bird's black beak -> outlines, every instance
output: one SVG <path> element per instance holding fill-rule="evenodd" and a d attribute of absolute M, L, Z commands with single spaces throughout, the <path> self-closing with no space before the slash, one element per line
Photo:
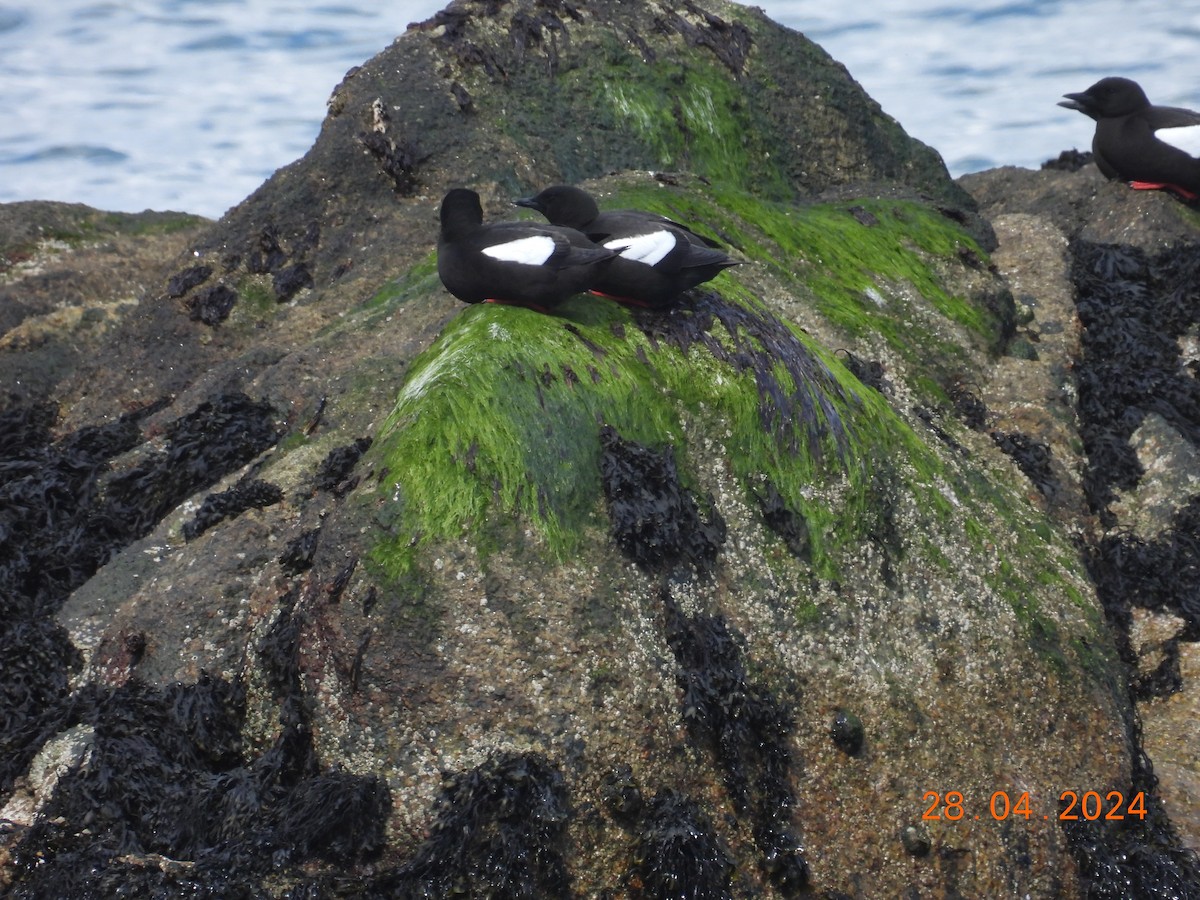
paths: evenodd
<path fill-rule="evenodd" d="M 1072 93 L 1063 95 L 1066 99 L 1058 102 L 1058 106 L 1082 112 L 1090 115 L 1090 107 L 1087 101 L 1086 93 Z"/>
<path fill-rule="evenodd" d="M 520 198 L 513 201 L 514 205 L 527 208 L 533 209 L 540 212 L 541 208 L 534 198 L 530 197 L 531 198 Z"/>

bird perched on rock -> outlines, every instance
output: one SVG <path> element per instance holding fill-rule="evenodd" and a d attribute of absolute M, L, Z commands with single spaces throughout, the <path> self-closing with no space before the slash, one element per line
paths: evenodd
<path fill-rule="evenodd" d="M 618 257 L 615 251 L 598 246 L 575 229 L 524 222 L 506 222 L 484 225 L 479 195 L 471 190 L 459 188 L 448 191 L 441 204 L 438 249 L 438 273 L 447 291 L 468 304 L 486 301 L 530 307 L 545 312 L 572 295 L 592 289 L 607 266 Z"/>
<path fill-rule="evenodd" d="M 620 257 L 604 270 L 593 290 L 617 300 L 650 307 L 665 307 L 681 293 L 713 278 L 723 269 L 739 263 L 717 248 L 716 243 L 698 235 L 682 224 L 653 213 L 629 209 L 600 211 L 594 198 L 582 189 L 568 185 L 557 185 L 545 189 L 533 197 L 518 199 L 515 204 L 541 212 L 552 224 L 578 229 L 598 244 L 618 252 Z"/>
<path fill-rule="evenodd" d="M 1191 201 L 1200 196 L 1200 160 L 1156 136 L 1158 130 L 1200 126 L 1200 113 L 1187 109 L 1152 105 L 1141 87 L 1134 80 L 1118 77 L 1105 77 L 1083 92 L 1067 94 L 1058 105 L 1082 112 L 1097 122 L 1092 147 L 1095 163 L 1106 177 L 1130 182 L 1137 189 L 1169 189 Z"/>

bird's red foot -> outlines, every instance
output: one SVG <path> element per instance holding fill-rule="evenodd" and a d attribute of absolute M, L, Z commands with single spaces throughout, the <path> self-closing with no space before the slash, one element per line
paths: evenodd
<path fill-rule="evenodd" d="M 1200 198 L 1197 194 L 1180 186 L 1170 183 L 1158 182 L 1130 181 L 1130 188 L 1137 190 L 1167 190 L 1189 201 L 1194 201 Z"/>

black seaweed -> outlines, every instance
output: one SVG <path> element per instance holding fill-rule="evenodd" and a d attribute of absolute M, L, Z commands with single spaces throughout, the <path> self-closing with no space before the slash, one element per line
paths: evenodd
<path fill-rule="evenodd" d="M 272 287 L 278 303 L 284 303 L 289 301 L 302 289 L 314 287 L 314 279 L 306 263 L 302 262 L 297 262 L 282 268 L 273 275 L 272 282 Z"/>
<path fill-rule="evenodd" d="M 634 897 L 643 897 L 649 900 L 727 900 L 732 897 L 730 885 L 734 867 L 733 860 L 715 832 L 711 823 L 696 804 L 687 797 L 665 790 L 651 800 L 640 825 L 640 836 L 634 852 L 634 878 L 629 879 Z"/>
<path fill-rule="evenodd" d="M 844 389 L 827 367 L 781 320 L 729 302 L 712 290 L 695 289 L 687 293 L 689 304 L 666 315 L 658 311 L 637 311 L 636 321 L 653 345 L 660 341 L 675 345 L 686 355 L 695 345 L 740 373 L 753 372 L 759 397 L 759 412 L 763 429 L 775 435 L 782 449 L 791 454 L 805 453 L 819 459 L 823 451 L 823 439 L 831 436 L 839 453 L 844 453 L 849 443 L 837 408 L 839 404 L 854 406 L 859 400 Z M 725 334 L 713 334 L 716 323 L 720 323 Z M 781 380 L 779 372 L 786 372 L 788 378 Z"/>
<path fill-rule="evenodd" d="M 745 664 L 742 641 L 721 616 L 685 616 L 666 589 L 662 593 L 666 619 L 666 639 L 680 667 L 677 676 L 683 695 L 683 718 L 694 741 L 712 751 L 737 814 L 748 817 L 766 875 L 784 896 L 795 896 L 808 882 L 808 869 L 798 837 L 792 831 L 790 817 L 795 800 L 791 785 L 792 758 L 789 741 L 794 725 L 791 710 L 773 696 L 767 686 L 750 680 Z"/>
<path fill-rule="evenodd" d="M 640 566 L 648 570 L 668 571 L 678 563 L 685 562 L 704 572 L 710 571 L 727 534 L 725 523 L 710 499 L 706 520 L 702 519 L 694 497 L 680 482 L 672 448 L 658 451 L 621 438 L 612 426 L 601 428 L 600 439 L 602 451 L 600 466 L 603 487 L 608 503 L 613 536 L 620 549 Z"/>
<path fill-rule="evenodd" d="M 765 494 L 756 495 L 764 521 L 769 528 L 783 539 L 788 548 L 797 558 L 807 562 L 811 562 L 811 536 L 807 521 L 801 513 L 790 508 L 778 491 L 774 484 L 767 481 Z"/>
<path fill-rule="evenodd" d="M 215 525 L 228 518 L 234 517 L 250 509 L 260 509 L 282 501 L 283 491 L 277 486 L 259 479 L 244 479 L 226 491 L 207 496 L 192 520 L 183 524 L 182 530 L 185 540 L 191 541 Z"/>
<path fill-rule="evenodd" d="M 182 297 L 194 288 L 205 282 L 213 273 L 213 269 L 206 265 L 197 265 L 182 270 L 171 277 L 167 283 L 166 293 L 169 298 L 176 299 Z"/>
<path fill-rule="evenodd" d="M 216 284 L 199 291 L 188 300 L 189 318 L 210 326 L 216 326 L 228 317 L 238 298 L 237 293 L 226 285 Z"/>
<path fill-rule="evenodd" d="M 409 863 L 378 878 L 372 892 L 395 898 L 487 897 L 520 900 L 571 896 L 571 884 L 563 851 L 570 808 L 566 785 L 559 769 L 537 753 L 495 754 L 470 771 L 444 775 L 442 789 L 434 808 L 436 819 L 431 832 Z"/>
<path fill-rule="evenodd" d="M 289 542 L 284 552 L 279 558 L 281 568 L 288 574 L 296 575 L 311 568 L 321 529 L 317 527 L 306 531 Z"/>
<path fill-rule="evenodd" d="M 1109 620 L 1128 632 L 1132 607 L 1169 611 L 1184 619 L 1185 627 L 1179 637 L 1188 641 L 1200 641 L 1200 495 L 1195 495 L 1176 512 L 1169 527 L 1163 530 L 1156 540 L 1146 540 L 1135 535 L 1121 532 L 1106 535 L 1093 547 L 1089 559 L 1090 569 Z M 1133 662 L 1132 653 L 1126 653 L 1126 662 Z"/>
<path fill-rule="evenodd" d="M 1115 490 L 1135 487 L 1143 473 L 1128 439 L 1151 411 L 1157 413 L 1193 444 L 1200 444 L 1200 386 L 1194 374 L 1182 365 L 1178 338 L 1200 322 L 1200 245 L 1175 246 L 1151 258 L 1136 247 L 1075 242 L 1072 246 L 1072 276 L 1076 291 L 1076 304 L 1083 327 L 1081 358 L 1076 368 L 1081 434 L 1089 461 L 1084 478 L 1085 494 L 1104 525 L 1111 527 L 1117 521 L 1109 509 Z"/>
<path fill-rule="evenodd" d="M 331 451 L 320 464 L 314 480 L 314 488 L 319 491 L 327 491 L 338 497 L 342 497 L 356 486 L 357 479 L 351 480 L 351 473 L 363 455 L 371 445 L 372 439 L 368 437 L 357 438 L 353 443 L 335 448 Z"/>
<path fill-rule="evenodd" d="M 45 741 L 69 720 L 68 678 L 81 660 L 53 616 L 67 595 L 93 575 L 114 554 L 151 531 L 182 500 L 220 478 L 274 443 L 278 436 L 270 406 L 236 394 L 222 396 L 169 424 L 164 430 L 165 448 L 148 453 L 138 464 L 115 474 L 110 471 L 113 459 L 143 443 L 140 421 L 161 408 L 159 403 L 105 425 L 86 427 L 52 442 L 53 411 L 43 407 L 12 409 L 0 416 L 0 650 L 5 669 L 0 685 L 0 787 L 5 791 Z"/>
<path fill-rule="evenodd" d="M 1132 798 L 1139 792 L 1144 792 L 1146 817 L 1127 815 L 1120 821 L 1089 821 L 1084 817 L 1074 820 L 1059 820 L 1069 847 L 1079 867 L 1083 897 L 1087 900 L 1173 900 L 1196 897 L 1200 886 L 1200 855 L 1180 845 L 1157 793 L 1157 780 L 1150 761 L 1143 751 L 1140 724 L 1135 717 L 1129 725 L 1129 739 L 1134 751 L 1131 782 L 1127 797 Z M 1085 787 L 1075 794 L 1083 796 Z"/>
<path fill-rule="evenodd" d="M 1117 522 L 1109 507 L 1117 490 L 1134 488 L 1144 473 L 1129 440 L 1149 412 L 1157 413 L 1193 445 L 1200 443 L 1200 389 L 1194 369 L 1182 365 L 1178 337 L 1200 324 L 1200 245 L 1175 246 L 1153 257 L 1134 247 L 1073 242 L 1072 274 L 1083 332 L 1082 356 L 1076 368 L 1081 432 L 1088 460 L 1083 482 L 1087 499 L 1103 525 L 1110 528 Z M 1061 823 L 1078 864 L 1087 898 L 1167 898 L 1195 896 L 1200 886 L 1200 856 L 1182 846 L 1163 809 L 1151 763 L 1143 749 L 1140 723 L 1134 708 L 1126 723 L 1133 760 L 1127 797 L 1142 792 L 1148 814 L 1144 819 L 1128 816 L 1118 822 L 1065 821 Z M 1177 639 L 1200 640 L 1200 497 L 1193 497 L 1177 511 L 1170 526 L 1153 541 L 1122 533 L 1108 533 L 1087 547 L 1086 559 L 1122 659 L 1136 672 L 1137 659 L 1129 638 L 1132 606 L 1170 610 L 1183 617 L 1186 626 Z M 1171 691 L 1178 678 L 1169 646 L 1162 665 L 1147 677 L 1130 681 L 1130 699 Z"/>
<path fill-rule="evenodd" d="M 307 729 L 296 723 L 286 724 L 277 742 L 253 762 L 244 758 L 240 735 L 246 700 L 241 687 L 203 674 L 195 685 L 174 684 L 161 688 L 133 681 L 110 691 L 90 686 L 73 699 L 71 720 L 93 726 L 87 763 L 63 776 L 39 820 L 22 836 L 12 852 L 12 897 L 260 897 L 259 880 L 284 864 L 320 859 L 346 866 L 375 857 L 384 844 L 384 826 L 391 807 L 390 793 L 382 779 L 318 770 Z"/>
<path fill-rule="evenodd" d="M 1051 453 L 1048 445 L 1020 432 L 1004 432 L 995 430 L 990 433 L 993 440 L 1000 449 L 1012 459 L 1043 496 L 1052 501 L 1060 489 L 1060 484 L 1051 467 Z"/>

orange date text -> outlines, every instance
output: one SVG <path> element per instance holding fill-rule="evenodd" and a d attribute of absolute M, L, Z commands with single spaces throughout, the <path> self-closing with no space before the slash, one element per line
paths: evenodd
<path fill-rule="evenodd" d="M 1051 820 L 1051 814 L 1038 815 L 1027 791 L 1012 795 L 1003 790 L 993 792 L 985 807 L 982 802 L 968 802 L 963 793 L 958 791 L 939 792 L 925 791 L 922 802 L 928 804 L 922 816 L 922 820 L 957 821 L 968 819 L 978 820 L 986 816 L 998 821 L 1014 818 Z M 1064 790 L 1059 795 L 1060 808 L 1054 818 L 1060 821 L 1082 820 L 1093 821 L 1101 820 L 1110 821 L 1134 818 L 1144 819 L 1147 813 L 1144 792 L 1139 791 L 1126 799 L 1123 792 L 1114 790 L 1108 792 Z"/>

